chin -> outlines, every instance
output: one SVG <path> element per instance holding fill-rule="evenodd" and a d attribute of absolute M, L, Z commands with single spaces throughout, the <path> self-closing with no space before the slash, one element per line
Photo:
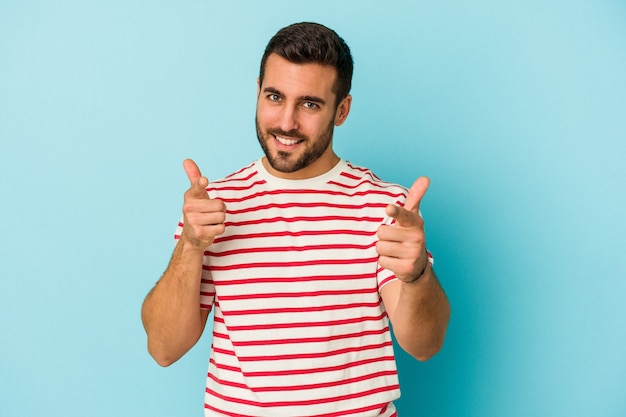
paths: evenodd
<path fill-rule="evenodd" d="M 267 159 L 271 167 L 277 171 L 284 173 L 290 173 L 294 172 L 298 170 L 297 161 L 293 160 L 285 160 L 285 158 L 280 156 L 280 152 L 278 155 L 274 155 L 270 157 L 266 154 Z"/>

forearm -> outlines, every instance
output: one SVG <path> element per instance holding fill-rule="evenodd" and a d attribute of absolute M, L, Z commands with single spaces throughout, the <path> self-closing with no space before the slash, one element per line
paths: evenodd
<path fill-rule="evenodd" d="M 394 334 L 401 347 L 410 354 L 419 360 L 424 361 L 435 355 L 442 348 L 450 316 L 450 308 L 448 300 L 431 266 L 428 266 L 424 274 L 417 280 L 411 283 L 400 282 L 400 289 L 396 306 L 392 319 Z"/>
<path fill-rule="evenodd" d="M 145 299 L 142 309 L 142 319 L 148 338 L 148 351 L 160 365 L 167 366 L 179 359 L 195 344 L 200 337 L 204 328 L 207 313 L 200 311 L 200 288 L 203 252 L 187 245 L 181 239 L 176 247 L 169 265 L 167 269 L 161 278 Z"/>

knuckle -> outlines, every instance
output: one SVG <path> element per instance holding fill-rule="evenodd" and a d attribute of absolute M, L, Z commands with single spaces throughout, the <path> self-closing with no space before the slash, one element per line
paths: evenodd
<path fill-rule="evenodd" d="M 420 257 L 422 253 L 422 249 L 421 245 L 417 245 L 419 246 L 414 246 L 410 248 L 409 252 L 410 254 L 409 256 L 413 259 L 417 259 Z"/>
<path fill-rule="evenodd" d="M 216 223 L 224 224 L 222 223 L 224 223 L 226 219 L 226 215 L 225 212 L 221 212 L 221 211 L 216 213 Z"/>

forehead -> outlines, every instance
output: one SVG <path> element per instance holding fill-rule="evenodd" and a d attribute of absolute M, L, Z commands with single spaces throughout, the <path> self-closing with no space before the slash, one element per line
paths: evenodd
<path fill-rule="evenodd" d="M 276 54 L 272 53 L 268 58 L 265 65 L 264 78 L 261 88 L 273 88 L 286 95 L 304 96 L 311 95 L 322 96 L 328 98 L 334 97 L 333 87 L 337 77 L 337 70 L 332 66 L 315 63 L 298 64 L 290 62 Z"/>

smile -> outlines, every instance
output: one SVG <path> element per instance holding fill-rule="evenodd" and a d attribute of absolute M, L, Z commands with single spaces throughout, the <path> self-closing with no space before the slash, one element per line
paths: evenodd
<path fill-rule="evenodd" d="M 284 145 L 288 146 L 295 145 L 303 141 L 298 139 L 293 139 L 276 136 L 274 136 L 277 141 Z"/>

